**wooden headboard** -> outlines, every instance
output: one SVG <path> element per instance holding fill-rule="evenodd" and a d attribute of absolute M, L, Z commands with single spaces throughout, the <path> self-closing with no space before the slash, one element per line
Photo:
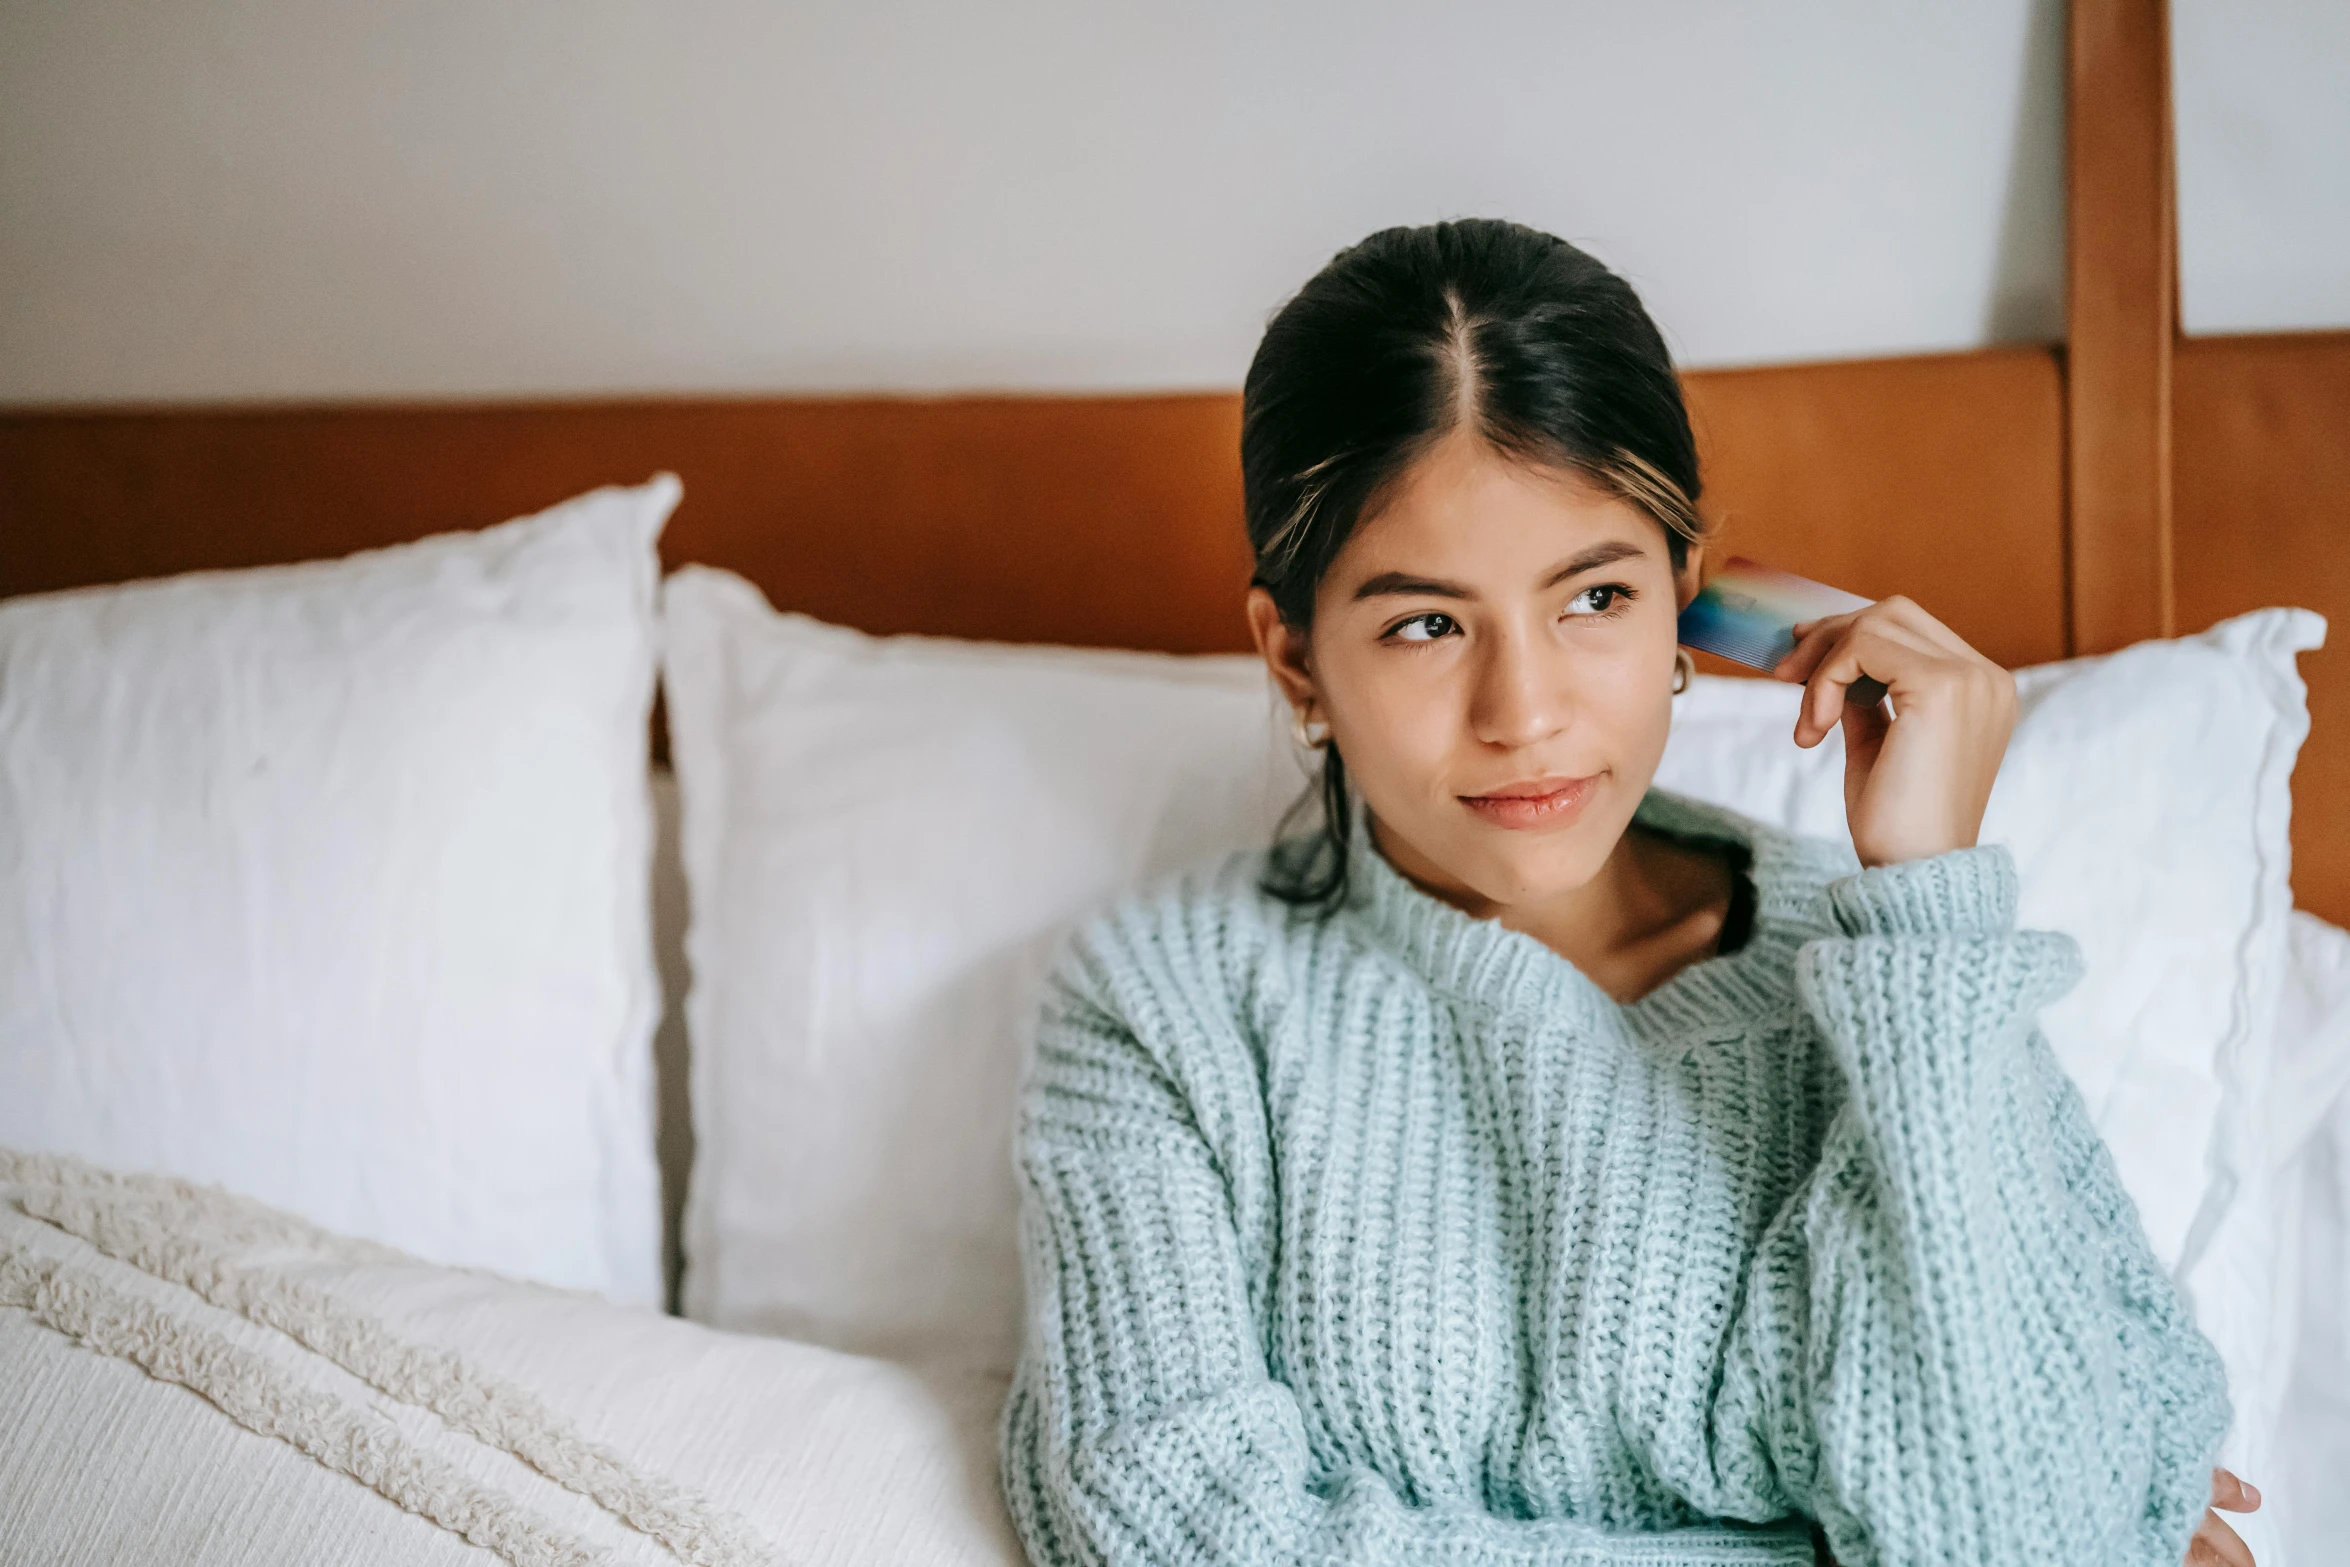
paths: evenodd
<path fill-rule="evenodd" d="M 723 565 L 756 581 L 776 605 L 872 630 L 1201 652 L 1245 647 L 1236 395 L 665 400 L 531 404 L 0 412 L 0 595 L 337 554 L 530 512 L 592 485 L 679 472 L 686 495 L 663 540 L 668 561 Z M 2011 666 L 2116 647 L 2276 602 L 2350 615 L 2350 334 L 2180 341 L 2176 334 L 2165 44 L 2160 0 L 2075 0 L 2072 19 L 2068 345 L 1691 374 L 1686 379 L 1706 472 L 1706 505 L 1733 549 L 1871 596 L 1907 592 Z M 2296 781 L 2296 892 L 2305 907 L 2350 921 L 2350 658 L 2332 649 L 2305 659 L 2316 723 Z"/>

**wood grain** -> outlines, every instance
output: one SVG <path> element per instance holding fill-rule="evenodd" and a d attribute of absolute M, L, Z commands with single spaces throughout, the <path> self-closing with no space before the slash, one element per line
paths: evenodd
<path fill-rule="evenodd" d="M 1236 398 L 1212 397 L 789 400 L 0 415 L 0 594 L 332 555 L 524 514 L 596 484 L 637 481 L 666 468 L 685 479 L 685 497 L 662 542 L 669 564 L 701 560 L 747 574 L 779 605 L 870 630 L 1199 651 L 1243 645 L 1240 597 L 1249 571 L 1238 498 Z"/>
<path fill-rule="evenodd" d="M 2312 727 L 2294 776 L 2294 890 L 2297 904 L 2335 923 L 2350 924 L 2350 614 L 2350 332 L 2182 340 L 2178 348 L 2175 411 L 2179 612 L 2187 630 L 2248 610 L 2282 603 L 2314 608 L 2330 619 L 2330 645 L 2300 660 L 2309 689 Z"/>
<path fill-rule="evenodd" d="M 2070 10 L 2067 121 L 2067 384 L 2071 644 L 2076 653 L 2102 652 L 2173 631 L 2171 388 L 2176 286 L 2166 8 L 2162 0 L 2073 0 Z"/>
<path fill-rule="evenodd" d="M 1703 508 L 1722 530 L 1718 554 L 1742 554 L 1873 598 L 1906 593 L 1991 657 L 2011 667 L 2062 657 L 2065 650 L 2063 389 L 2057 358 L 2049 349 L 2017 348 L 1964 354 L 1699 374 L 1687 378 L 1708 486 Z"/>
<path fill-rule="evenodd" d="M 696 560 L 742 572 L 780 606 L 873 631 L 1194 651 L 1245 648 L 1240 602 L 1250 567 L 1241 521 L 1237 397 L 1212 396 L 714 401 L 514 406 L 0 414 L 0 594 L 327 556 L 519 515 L 601 482 L 633 482 L 666 467 L 683 476 L 686 495 L 662 543 L 671 565 Z M 2061 652 L 2061 414 L 2054 358 L 2038 349 L 1694 375 L 1688 385 L 1709 472 L 1708 511 L 1728 518 L 1727 547 L 1867 593 L 1910 592 L 1996 656 L 2023 663 Z"/>

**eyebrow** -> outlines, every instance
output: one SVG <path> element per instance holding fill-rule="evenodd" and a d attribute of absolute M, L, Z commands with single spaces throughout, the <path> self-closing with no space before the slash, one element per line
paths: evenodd
<path fill-rule="evenodd" d="M 1462 584 L 1392 570 L 1370 577 L 1352 595 L 1357 601 L 1382 596 L 1432 597 L 1460 600 L 1476 598 L 1474 591 Z M 1645 553 L 1641 546 L 1617 539 L 1590 547 L 1556 566 L 1543 580 L 1540 587 L 1547 589 L 1582 573 Z"/>

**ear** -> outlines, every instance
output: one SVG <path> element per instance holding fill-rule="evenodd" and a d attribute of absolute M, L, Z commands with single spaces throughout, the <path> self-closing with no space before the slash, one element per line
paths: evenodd
<path fill-rule="evenodd" d="M 1249 589 L 1246 610 L 1255 644 L 1276 685 L 1289 705 L 1309 717 L 1313 716 L 1316 690 L 1309 663 L 1309 635 L 1286 624 L 1269 592 L 1260 586 Z"/>
<path fill-rule="evenodd" d="M 1677 608 L 1685 609 L 1703 587 L 1704 545 L 1692 541 L 1686 546 L 1684 562 L 1676 574 L 1676 588 Z"/>

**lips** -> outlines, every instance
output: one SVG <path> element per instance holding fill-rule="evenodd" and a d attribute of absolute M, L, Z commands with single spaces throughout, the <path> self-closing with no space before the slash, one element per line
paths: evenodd
<path fill-rule="evenodd" d="M 1484 794 L 1459 796 L 1463 804 L 1490 824 L 1518 830 L 1564 826 L 1577 818 L 1595 794 L 1599 774 L 1582 778 L 1548 777 L 1511 783 Z"/>

